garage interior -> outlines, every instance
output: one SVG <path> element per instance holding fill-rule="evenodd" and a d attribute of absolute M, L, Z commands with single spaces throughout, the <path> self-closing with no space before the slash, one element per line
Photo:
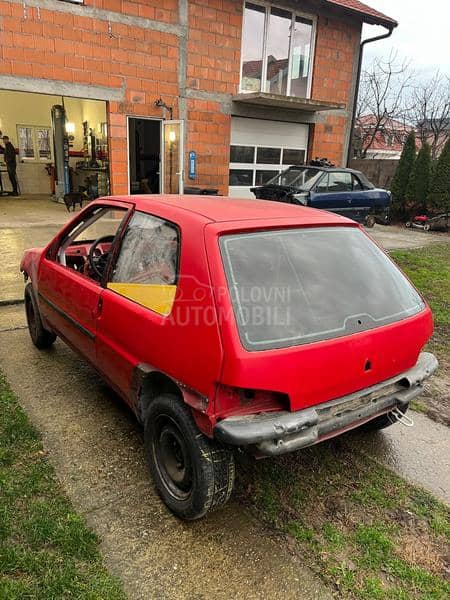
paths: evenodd
<path fill-rule="evenodd" d="M 21 197 L 50 199 L 63 202 L 63 196 L 71 192 L 81 193 L 86 201 L 109 193 L 110 188 L 107 119 L 107 109 L 105 101 L 23 92 L 0 90 L 0 130 L 3 135 L 7 135 L 16 150 L 19 193 Z M 0 195 L 5 196 L 11 195 L 11 186 L 4 160 L 3 143 L 0 139 L 0 174 L 1 178 Z"/>

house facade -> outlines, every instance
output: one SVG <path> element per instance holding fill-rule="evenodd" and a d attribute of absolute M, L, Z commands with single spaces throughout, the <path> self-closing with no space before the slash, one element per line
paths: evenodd
<path fill-rule="evenodd" d="M 262 183 L 289 164 L 299 164 L 319 155 L 339 165 L 345 164 L 350 136 L 352 107 L 355 92 L 362 24 L 367 23 L 393 28 L 396 22 L 356 0 L 280 0 L 276 2 L 227 0 L 0 0 L 0 120 L 4 111 L 9 111 L 10 137 L 30 166 L 35 157 L 50 160 L 51 152 L 41 140 L 52 136 L 52 125 L 28 125 L 23 112 L 14 116 L 19 94 L 30 94 L 29 111 L 38 104 L 37 94 L 48 97 L 49 106 L 63 106 L 71 161 L 80 158 L 73 168 L 81 171 L 88 152 L 90 157 L 89 169 L 107 169 L 111 193 L 150 192 L 178 193 L 187 187 L 216 188 L 221 194 L 248 195 L 250 186 Z M 93 116 L 99 106 L 105 116 Z"/>

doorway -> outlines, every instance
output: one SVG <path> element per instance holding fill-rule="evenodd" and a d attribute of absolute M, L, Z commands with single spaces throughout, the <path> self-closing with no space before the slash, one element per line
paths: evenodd
<path fill-rule="evenodd" d="M 160 170 L 161 172 L 161 121 L 153 119 L 128 117 L 129 168 L 130 194 L 156 194 L 161 193 Z"/>

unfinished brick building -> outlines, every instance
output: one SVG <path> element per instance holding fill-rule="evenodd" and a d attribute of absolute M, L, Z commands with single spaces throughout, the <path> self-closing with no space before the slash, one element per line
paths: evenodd
<path fill-rule="evenodd" d="M 345 164 L 351 125 L 351 114 L 356 85 L 363 22 L 392 29 L 397 23 L 356 0 L 281 0 L 275 4 L 259 0 L 203 0 L 0 0 L 0 119 L 24 160 L 24 170 L 35 160 L 52 160 L 52 150 L 42 150 L 42 136 L 51 137 L 51 122 L 47 134 L 41 118 L 32 125 L 24 114 L 8 116 L 17 105 L 14 94 L 47 95 L 68 111 L 71 161 L 86 155 L 89 140 L 100 146 L 93 160 L 109 171 L 112 193 L 149 192 L 180 192 L 186 186 L 217 188 L 221 194 L 248 195 L 250 186 L 262 183 L 286 165 L 297 164 L 316 156 L 325 156 L 337 164 Z M 105 117 L 94 117 L 90 105 L 70 110 L 75 98 L 87 103 L 94 100 L 103 104 Z M 30 111 L 37 101 L 30 99 Z"/>

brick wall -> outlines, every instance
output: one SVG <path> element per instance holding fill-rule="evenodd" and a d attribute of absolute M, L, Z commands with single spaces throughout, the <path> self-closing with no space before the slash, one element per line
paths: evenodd
<path fill-rule="evenodd" d="M 154 106 L 154 101 L 161 96 L 174 109 L 173 118 L 187 118 L 186 151 L 195 150 L 198 156 L 198 177 L 191 185 L 219 187 L 221 193 L 227 193 L 230 127 L 229 107 L 225 109 L 223 103 L 237 92 L 239 81 L 242 11 L 242 0 L 190 0 L 188 4 L 188 36 L 186 40 L 181 33 L 178 0 L 85 0 L 85 7 L 105 10 L 166 24 L 165 32 L 141 25 L 129 24 L 84 16 L 84 7 L 78 7 L 73 15 L 65 11 L 69 5 L 61 2 L 61 10 L 46 10 L 28 6 L 25 11 L 22 3 L 0 0 L 0 74 L 85 85 L 93 85 L 116 90 L 123 95 L 123 101 L 110 101 L 108 113 L 110 142 L 112 191 L 117 194 L 128 193 L 126 116 L 130 115 L 162 118 L 161 109 Z M 321 17 L 318 22 L 312 94 L 314 98 L 349 103 L 355 47 L 359 43 L 360 25 Z M 347 116 L 329 116 L 324 124 L 316 125 L 312 137 L 311 155 L 325 156 L 341 164 Z M 186 50 L 186 70 L 180 69 L 179 52 Z M 180 95 L 185 98 L 181 106 L 179 101 Z"/>
<path fill-rule="evenodd" d="M 359 47 L 361 32 L 361 24 L 321 16 L 318 18 L 312 88 L 312 98 L 333 102 L 345 103 L 347 111 L 351 111 L 352 98 L 351 94 L 354 64 Z M 310 152 L 311 157 L 326 157 L 337 165 L 342 165 L 344 150 L 345 133 L 350 121 L 350 116 L 331 116 L 326 117 L 326 123 L 315 124 L 312 136 Z"/>
<path fill-rule="evenodd" d="M 187 79 L 186 84 L 189 89 L 231 95 L 236 94 L 239 84 L 239 76 L 242 17 L 242 4 L 240 0 L 229 2 L 218 0 L 210 0 L 207 5 L 199 0 L 189 2 L 189 32 L 187 62 Z M 198 166 L 198 178 L 189 184 L 202 186 L 219 187 L 220 193 L 226 193 L 228 188 L 228 172 L 231 117 L 224 113 L 220 103 L 201 99 L 188 99 L 188 122 L 187 151 L 194 150 L 199 157 Z"/>

